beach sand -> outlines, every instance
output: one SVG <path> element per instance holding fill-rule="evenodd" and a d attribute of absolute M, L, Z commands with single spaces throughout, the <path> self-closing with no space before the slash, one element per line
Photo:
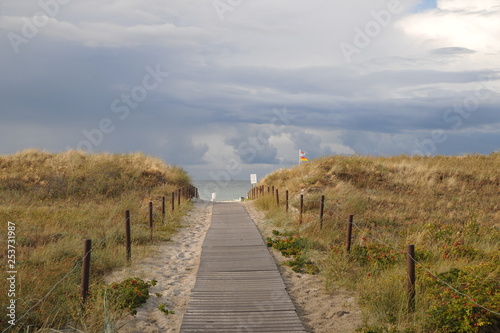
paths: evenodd
<path fill-rule="evenodd" d="M 153 333 L 160 332 L 175 333 L 179 332 L 189 299 L 190 292 L 194 286 L 203 242 L 210 224 L 213 202 L 199 201 L 194 204 L 194 209 L 183 220 L 183 227 L 172 237 L 171 241 L 159 244 L 150 256 L 126 268 L 112 273 L 106 278 L 106 282 L 119 282 L 129 277 L 137 277 L 147 280 L 158 280 L 157 285 L 150 288 L 151 296 L 145 305 L 139 308 L 136 316 L 129 315 L 118 322 L 119 332 L 128 333 Z M 279 264 L 286 260 L 279 252 L 273 250 L 272 253 L 278 265 L 290 295 L 297 308 L 298 313 L 308 332 L 312 333 L 353 332 L 361 325 L 361 313 L 356 304 L 354 295 L 350 292 L 339 289 L 330 294 L 325 291 L 324 281 L 321 275 L 312 275 L 295 273 L 288 267 Z M 265 218 L 263 213 L 257 210 L 251 202 L 242 203 L 265 237 L 271 234 L 272 227 Z M 167 316 L 157 309 L 160 304 L 166 304 L 167 308 L 176 312 Z M 154 296 L 159 292 L 161 297 Z"/>
<path fill-rule="evenodd" d="M 147 280 L 157 280 L 156 286 L 150 288 L 150 297 L 144 306 L 138 309 L 135 316 L 128 315 L 117 323 L 118 332 L 127 333 L 150 333 L 163 332 L 170 333 L 179 332 L 183 316 L 185 312 L 190 293 L 195 283 L 200 257 L 203 240 L 210 224 L 213 203 L 206 201 L 199 201 L 194 203 L 194 209 L 183 218 L 182 226 L 170 241 L 159 244 L 148 257 L 125 268 L 114 272 L 106 277 L 106 283 L 119 282 L 129 277 L 137 277 Z M 176 312 L 167 316 L 158 309 L 159 304 L 165 304 L 168 309 Z M 156 293 L 162 294 L 157 298 Z"/>

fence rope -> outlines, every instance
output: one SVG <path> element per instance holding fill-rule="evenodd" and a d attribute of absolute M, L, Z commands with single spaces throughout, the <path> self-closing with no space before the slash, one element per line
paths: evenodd
<path fill-rule="evenodd" d="M 114 230 L 109 236 L 105 238 L 100 240 L 100 241 L 97 245 L 92 247 L 85 255 L 75 261 L 72 268 L 58 281 L 54 284 L 50 290 L 32 306 L 20 317 L 16 320 L 16 324 L 26 317 L 29 313 L 50 296 L 50 295 L 57 287 L 60 284 L 70 276 L 78 267 L 81 262 L 92 252 L 99 247 L 110 238 L 114 235 Z M 1 332 L 3 333 L 14 327 L 11 325 Z"/>
<path fill-rule="evenodd" d="M 458 290 L 454 287 L 445 281 L 441 279 L 423 264 L 418 261 L 405 250 L 404 253 L 409 256 L 414 263 L 424 269 L 424 270 L 438 281 L 457 293 L 465 297 L 478 307 L 491 313 L 500 317 L 500 313 L 490 309 L 477 302 L 470 296 Z M 377 242 L 394 250 L 397 252 L 401 252 L 401 249 L 395 247 L 379 239 L 360 227 L 357 223 L 353 221 L 352 223 L 355 228 L 360 231 L 364 232 L 369 237 Z M 334 209 L 329 206 L 325 202 L 324 208 L 331 212 L 343 221 L 349 223 L 349 220 L 342 216 Z M 307 202 L 321 203 L 321 200 L 309 200 L 304 199 L 304 203 Z"/>
<path fill-rule="evenodd" d="M 104 243 L 113 236 L 114 236 L 116 231 L 121 228 L 118 224 L 112 229 L 112 232 L 106 237 L 100 240 L 98 244 L 94 246 L 83 256 L 75 261 L 72 268 L 58 281 L 53 285 L 49 291 L 32 306 L 20 317 L 15 320 L 16 324 L 26 317 L 30 312 L 34 309 L 52 294 L 59 284 L 60 284 L 70 276 L 78 267 L 81 262 L 92 252 L 100 247 Z M 14 325 L 10 325 L 0 333 L 4 333 L 14 327 Z M 117 215 L 118 208 L 115 209 L 114 213 L 110 216 Z"/>

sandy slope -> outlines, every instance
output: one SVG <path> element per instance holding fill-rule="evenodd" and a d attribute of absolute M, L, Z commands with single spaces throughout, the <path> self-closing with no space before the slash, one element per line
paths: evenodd
<path fill-rule="evenodd" d="M 199 265 L 202 244 L 211 220 L 212 202 L 198 202 L 194 204 L 194 209 L 183 220 L 183 227 L 172 237 L 171 241 L 160 244 L 153 254 L 140 262 L 135 263 L 130 267 L 114 272 L 106 278 L 107 282 L 119 282 L 129 277 L 137 277 L 147 280 L 157 280 L 158 284 L 150 289 L 151 296 L 145 305 L 140 308 L 136 316 L 128 316 L 118 323 L 119 332 L 140 333 L 166 332 L 168 333 L 179 332 L 182 318 L 186 308 L 190 292 L 195 283 L 197 270 Z M 159 304 L 166 304 L 168 309 L 176 312 L 167 316 L 158 310 Z M 157 293 L 162 293 L 161 297 L 154 296 Z"/>

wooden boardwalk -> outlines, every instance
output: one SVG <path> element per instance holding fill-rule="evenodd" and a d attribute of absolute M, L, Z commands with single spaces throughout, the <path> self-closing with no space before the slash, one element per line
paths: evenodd
<path fill-rule="evenodd" d="M 213 209 L 212 222 L 204 241 L 197 278 L 181 328 L 181 333 L 202 332 L 232 332 L 306 332 L 298 316 L 274 261 L 254 223 L 240 203 L 215 203 Z"/>

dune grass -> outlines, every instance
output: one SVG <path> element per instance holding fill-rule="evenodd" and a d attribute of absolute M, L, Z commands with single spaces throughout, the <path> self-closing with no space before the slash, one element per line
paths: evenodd
<path fill-rule="evenodd" d="M 160 160 L 140 154 L 88 154 L 77 151 L 53 154 L 36 150 L 30 150 L 7 156 L 0 156 L 0 220 L 3 226 L 0 233 L 3 245 L 0 254 L 0 261 L 6 262 L 7 221 L 16 223 L 16 314 L 18 322 L 8 332 L 29 332 L 76 329 L 86 332 L 103 332 L 107 323 L 118 315 L 108 308 L 102 291 L 103 276 L 112 270 L 126 265 L 124 219 L 124 210 L 130 210 L 132 225 L 132 259 L 138 260 L 146 255 L 151 245 L 168 239 L 179 226 L 180 219 L 190 207 L 189 201 L 183 200 L 181 206 L 171 212 L 169 204 L 163 221 L 161 211 L 161 197 L 166 196 L 169 203 L 171 192 L 190 184 L 189 176 L 181 168 L 167 165 Z M 79 296 L 83 239 L 92 239 L 93 249 L 91 256 L 91 286 L 90 297 L 84 308 Z M 0 288 L 2 303 L 0 310 L 1 329 L 9 327 L 6 306 L 8 291 L 7 283 L 1 283 Z M 149 227 L 149 200 L 154 202 L 154 236 L 151 242 Z M 6 269 L 0 272 L 1 281 L 6 281 Z"/>
<path fill-rule="evenodd" d="M 267 188 L 273 186 L 279 189 L 281 207 L 277 207 L 275 197 L 270 195 L 260 196 L 255 202 L 279 228 L 299 234 L 314 243 L 316 251 L 311 257 L 320 265 L 329 289 L 334 291 L 339 286 L 357 291 L 358 301 L 363 310 L 365 325 L 361 332 L 500 332 L 500 326 L 500 249 L 500 152 L 489 155 L 416 157 L 405 156 L 387 157 L 337 156 L 320 158 L 291 169 L 280 170 L 267 176 L 258 184 Z M 416 311 L 410 312 L 408 306 L 406 271 L 406 248 L 408 244 L 415 244 L 417 265 L 417 286 Z M 349 214 L 354 214 L 353 242 L 350 253 L 345 252 L 347 218 Z M 321 194 L 326 197 L 323 227 L 320 231 L 318 214 Z M 298 225 L 299 194 L 305 197 L 303 224 Z M 290 213 L 284 213 L 284 190 L 290 192 Z"/>

